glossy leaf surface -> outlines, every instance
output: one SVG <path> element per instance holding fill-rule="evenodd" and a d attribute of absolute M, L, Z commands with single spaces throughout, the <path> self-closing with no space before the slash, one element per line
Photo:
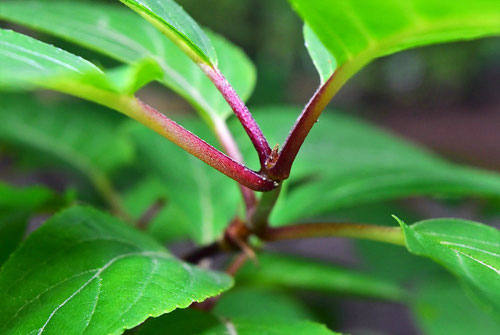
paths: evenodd
<path fill-rule="evenodd" d="M 0 273 L 0 293 L 3 309 L 0 319 L 3 334 L 55 333 L 118 334 L 141 323 L 150 316 L 158 316 L 178 308 L 185 308 L 195 301 L 202 301 L 229 288 L 232 282 L 226 275 L 199 269 L 177 260 L 159 244 L 112 217 L 89 208 L 77 207 L 65 211 L 55 216 L 30 236 L 3 267 Z"/>
<path fill-rule="evenodd" d="M 498 312 L 500 308 L 500 230 L 477 222 L 454 219 L 435 219 L 419 222 L 409 226 L 399 221 L 404 232 L 408 250 L 413 254 L 430 257 L 441 264 L 464 281 L 469 288 L 484 302 L 488 304 Z"/>
<path fill-rule="evenodd" d="M 332 0 L 290 0 L 294 8 L 310 27 L 335 59 L 336 67 L 332 67 L 330 76 L 335 69 L 343 68 L 344 75 L 339 79 L 344 81 L 373 59 L 407 49 L 437 43 L 476 38 L 500 34 L 500 3 L 495 0 L 480 0 L 472 2 L 460 2 L 452 0 L 433 1 L 429 0 L 416 0 L 406 1 L 392 0 L 380 1 L 374 0 L 354 1 Z M 312 55 L 316 65 L 324 55 L 313 51 Z M 326 77 L 323 68 L 319 68 L 322 78 Z M 310 47 L 315 48 L 319 45 L 307 42 Z"/>

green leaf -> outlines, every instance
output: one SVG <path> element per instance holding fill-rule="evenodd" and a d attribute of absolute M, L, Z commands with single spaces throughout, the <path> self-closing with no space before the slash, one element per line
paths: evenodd
<path fill-rule="evenodd" d="M 55 197 L 54 192 L 42 187 L 33 187 L 17 188 L 0 182 L 0 266 L 18 246 L 26 232 L 28 221 L 34 211 L 45 205 Z"/>
<path fill-rule="evenodd" d="M 354 117 L 326 111 L 309 135 L 295 161 L 288 184 L 271 216 L 272 224 L 280 225 L 314 217 L 345 208 L 392 199 L 425 195 L 437 197 L 459 197 L 470 196 L 500 199 L 500 174 L 450 163 L 426 150 Z M 278 143 L 284 138 L 300 112 L 299 109 L 287 107 L 254 108 L 253 113 L 270 143 Z M 253 166 L 258 166 L 244 135 L 234 132 L 245 156 L 245 160 Z M 235 129 L 239 126 L 235 123 L 231 124 Z"/>
<path fill-rule="evenodd" d="M 308 259 L 274 254 L 263 254 L 259 256 L 259 268 L 249 264 L 245 267 L 237 277 L 237 279 L 247 281 L 254 284 L 266 285 L 290 288 L 295 289 L 305 289 L 329 292 L 337 294 L 353 295 L 397 301 L 402 299 L 405 294 L 403 290 L 394 284 L 360 272 L 348 269 L 332 266 L 332 265 Z"/>
<path fill-rule="evenodd" d="M 177 46 L 147 22 L 130 10 L 94 3 L 67 1 L 3 1 L 0 5 L 0 17 L 54 35 L 104 54 L 122 62 L 134 64 L 144 59 L 153 59 L 164 72 L 159 78 L 160 82 L 169 87 L 185 98 L 207 119 L 211 120 L 220 118 L 224 119 L 231 115 L 231 110 L 221 95 L 197 65 L 192 62 Z M 248 99 L 255 85 L 255 70 L 251 62 L 240 49 L 214 33 L 208 33 L 215 49 L 219 55 L 219 68 L 243 99 Z"/>
<path fill-rule="evenodd" d="M 28 164 L 38 166 L 67 167 L 87 177 L 103 195 L 113 197 L 108 174 L 131 162 L 134 156 L 133 146 L 125 135 L 116 131 L 116 124 L 122 121 L 121 117 L 105 109 L 92 104 L 81 103 L 75 104 L 57 104 L 45 102 L 30 95 L 2 95 L 0 99 L 0 142 L 14 149 L 15 153 Z M 88 136 L 90 130 L 93 136 Z"/>
<path fill-rule="evenodd" d="M 158 335 L 169 334 L 202 335 L 225 335 L 229 334 L 248 335 L 262 334 L 283 335 L 293 334 L 300 335 L 331 335 L 335 334 L 322 325 L 313 322 L 292 320 L 275 319 L 271 316 L 264 318 L 236 318 L 227 320 L 205 312 L 190 309 L 190 310 L 177 311 L 159 318 L 150 320 L 143 325 L 138 331 L 138 335 Z"/>
<path fill-rule="evenodd" d="M 177 227 L 187 232 L 190 237 L 202 244 L 210 243 L 220 236 L 236 213 L 241 200 L 237 185 L 231 180 L 209 166 L 193 157 L 173 144 L 168 143 L 159 135 L 147 128 L 132 121 L 128 128 L 129 133 L 137 148 L 138 160 L 145 173 L 159 181 L 164 187 L 164 193 L 167 199 L 167 210 L 170 214 L 169 221 L 162 221 L 154 229 L 163 230 L 159 225 L 171 225 L 173 221 Z M 208 141 L 216 142 L 200 122 L 189 122 L 183 119 L 183 122 L 189 129 Z M 140 192 L 147 197 L 147 202 L 152 201 L 149 197 L 153 193 L 158 193 L 158 188 L 150 182 L 148 186 L 140 186 L 144 191 L 145 187 L 150 190 Z"/>
<path fill-rule="evenodd" d="M 476 222 L 456 219 L 437 219 L 422 221 L 409 226 L 398 219 L 404 233 L 408 250 L 414 254 L 429 257 L 441 264 L 464 281 L 469 288 L 483 301 L 499 312 L 500 308 L 500 230 Z"/>
<path fill-rule="evenodd" d="M 275 319 L 294 320 L 300 320 L 298 319 L 309 320 L 314 319 L 313 313 L 306 308 L 300 301 L 289 294 L 275 290 L 271 290 L 267 288 L 249 286 L 247 287 L 241 287 L 233 289 L 223 294 L 213 309 L 214 313 L 230 319 L 241 318 L 263 318 L 271 316 Z"/>
<path fill-rule="evenodd" d="M 171 0 L 119 0 L 141 15 L 175 43 L 196 62 L 203 62 L 212 65 L 217 65 L 217 56 L 215 50 L 208 37 L 199 26 L 178 4 Z"/>
<path fill-rule="evenodd" d="M 89 208 L 77 207 L 65 211 L 54 217 L 32 234 L 3 267 L 0 273 L 0 297 L 3 305 L 0 320 L 3 334 L 62 333 L 118 334 L 141 323 L 150 316 L 155 317 L 178 308 L 185 308 L 195 301 L 202 301 L 229 288 L 232 282 L 228 276 L 193 267 L 176 259 L 161 246 L 148 237 L 109 216 Z"/>
<path fill-rule="evenodd" d="M 78 76 L 91 73 L 97 75 L 102 74 L 100 70 L 91 63 L 79 57 L 57 48 L 26 36 L 9 30 L 0 29 L 0 87 L 11 86 L 23 86 L 27 84 L 37 84 L 42 85 L 51 84 L 69 76 Z M 52 83 L 46 83 L 49 79 Z"/>
<path fill-rule="evenodd" d="M 458 335 L 481 334 L 496 334 L 500 332 L 500 321 L 495 320 L 486 313 L 478 308 L 466 295 L 464 291 L 454 281 L 433 278 L 424 284 L 420 286 L 415 296 L 416 300 L 411 303 L 412 311 L 419 327 L 424 334 L 433 335 L 451 334 Z"/>
<path fill-rule="evenodd" d="M 331 67 L 330 75 L 337 69 L 342 69 L 342 73 L 337 80 L 345 81 L 373 59 L 411 48 L 437 43 L 477 38 L 487 36 L 500 34 L 500 3 L 495 0 L 480 0 L 472 2 L 460 2 L 453 0 L 442 0 L 438 1 L 422 0 L 401 1 L 395 0 L 378 1 L 374 0 L 357 1 L 329 0 L 290 0 L 294 8 L 310 27 L 335 59 L 336 67 Z M 331 56 L 316 52 L 317 43 L 310 43 L 313 34 L 305 34 L 316 66 Z M 318 69 L 323 80 L 329 75 L 321 65 Z"/>
<path fill-rule="evenodd" d="M 323 84 L 331 77 L 335 70 L 337 66 L 335 58 L 331 54 L 322 43 L 308 25 L 304 25 L 304 35 L 305 43 L 306 47 L 315 66 L 320 76 L 321 84 Z"/>

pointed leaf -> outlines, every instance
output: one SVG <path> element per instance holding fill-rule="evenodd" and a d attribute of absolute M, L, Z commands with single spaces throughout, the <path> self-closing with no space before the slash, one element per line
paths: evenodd
<path fill-rule="evenodd" d="M 229 334 L 248 335 L 264 334 L 283 335 L 293 334 L 296 335 L 332 335 L 337 334 L 320 324 L 306 321 L 275 319 L 270 314 L 268 317 L 248 318 L 237 318 L 226 320 L 209 313 L 190 309 L 191 310 L 178 311 L 147 322 L 138 330 L 138 335 L 160 335 L 167 334 L 202 335 L 225 335 Z"/>
<path fill-rule="evenodd" d="M 0 2 L 0 17 L 54 35 L 104 54 L 120 61 L 133 64 L 145 58 L 155 60 L 163 72 L 159 81 L 172 89 L 189 101 L 207 119 L 226 118 L 231 114 L 231 110 L 221 95 L 197 65 L 172 42 L 150 24 L 128 9 L 94 3 L 90 5 L 86 2 L 64 1 L 16 0 Z M 255 70 L 251 62 L 240 49 L 214 33 L 207 33 L 219 57 L 219 68 L 243 99 L 248 99 L 255 85 Z"/>
<path fill-rule="evenodd" d="M 430 257 L 444 266 L 464 281 L 481 300 L 488 304 L 498 312 L 500 311 L 500 230 L 476 222 L 456 219 L 438 219 L 422 221 L 409 226 L 398 219 L 404 233 L 408 250 L 417 255 Z"/>
<path fill-rule="evenodd" d="M 176 259 L 161 246 L 148 237 L 111 217 L 89 208 L 77 207 L 65 211 L 54 217 L 32 234 L 3 267 L 0 273 L 0 297 L 3 305 L 0 320 L 2 334 L 59 333 L 118 334 L 141 323 L 150 316 L 156 316 L 189 306 L 193 301 L 201 301 L 218 294 L 231 286 L 231 280 L 228 276 L 193 267 Z"/>
<path fill-rule="evenodd" d="M 342 69 L 343 74 L 337 79 L 343 82 L 373 59 L 407 49 L 437 43 L 476 38 L 500 34 L 500 3 L 495 0 L 480 0 L 472 2 L 463 2 L 452 0 L 442 0 L 438 1 L 420 0 L 403 1 L 395 0 L 379 1 L 375 0 L 355 1 L 331 0 L 290 0 L 294 8 L 312 29 L 334 58 L 338 69 Z M 325 77 L 324 67 L 320 67 L 318 71 Z M 307 42 L 313 49 L 317 45 Z M 316 57 L 315 64 L 321 64 Z"/>

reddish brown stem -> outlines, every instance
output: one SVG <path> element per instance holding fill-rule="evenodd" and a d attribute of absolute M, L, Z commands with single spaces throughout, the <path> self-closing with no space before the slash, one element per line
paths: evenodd
<path fill-rule="evenodd" d="M 261 130 L 245 104 L 234 89 L 229 83 L 219 70 L 208 65 L 201 64 L 199 65 L 221 93 L 238 118 L 258 153 L 259 159 L 262 167 L 264 167 L 267 159 L 271 152 L 271 149 L 266 139 Z"/>
<path fill-rule="evenodd" d="M 337 77 L 343 75 L 342 68 L 339 68 L 315 93 L 297 120 L 286 140 L 276 162 L 268 171 L 267 175 L 276 180 L 284 180 L 288 178 L 293 163 L 305 139 L 323 111 L 341 86 L 342 80 L 337 80 Z"/>
<path fill-rule="evenodd" d="M 137 99 L 137 108 L 129 109 L 126 114 L 144 124 L 158 133 L 176 144 L 189 153 L 241 184 L 256 191 L 268 191 L 274 189 L 277 185 L 274 181 L 270 180 L 256 172 L 251 170 L 232 159 L 178 124 L 153 108 Z"/>

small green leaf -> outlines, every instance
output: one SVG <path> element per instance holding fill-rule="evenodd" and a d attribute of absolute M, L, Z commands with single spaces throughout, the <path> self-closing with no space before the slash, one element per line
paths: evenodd
<path fill-rule="evenodd" d="M 456 219 L 437 219 L 422 221 L 409 226 L 397 218 L 405 235 L 407 249 L 414 254 L 429 257 L 441 264 L 464 281 L 479 298 L 499 312 L 500 308 L 500 230 L 476 222 Z"/>
<path fill-rule="evenodd" d="M 204 62 L 211 65 L 217 66 L 217 57 L 214 49 L 208 37 L 199 26 L 178 4 L 171 0 L 120 0 L 154 25 L 158 29 L 167 36 L 175 43 L 196 62 Z"/>
<path fill-rule="evenodd" d="M 149 182 L 149 186 L 137 186 L 143 189 L 148 188 L 152 192 L 165 194 L 167 201 L 167 210 L 170 215 L 169 221 L 163 220 L 156 223 L 154 229 L 166 238 L 176 237 L 163 235 L 167 229 L 172 232 L 172 228 L 164 228 L 160 226 L 171 225 L 173 221 L 177 227 L 199 243 L 205 244 L 213 241 L 222 234 L 224 229 L 237 212 L 238 206 L 241 202 L 241 197 L 235 183 L 209 166 L 193 157 L 173 144 L 166 143 L 162 137 L 149 129 L 132 121 L 127 128 L 137 149 L 139 168 L 143 169 L 144 173 L 159 181 L 164 187 L 164 191 L 158 192 L 158 188 Z M 190 120 L 183 120 L 182 124 L 186 125 L 189 129 L 208 141 L 215 141 L 200 122 L 187 122 Z M 147 198 L 146 202 L 150 202 L 150 192 L 141 191 Z M 163 240 L 162 236 L 158 237 Z"/>
<path fill-rule="evenodd" d="M 359 205 L 412 196 L 422 195 L 438 197 L 465 197 L 470 196 L 496 199 L 500 199 L 500 174 L 450 163 L 427 150 L 354 117 L 325 111 L 305 142 L 293 166 L 290 179 L 271 217 L 272 224 L 282 225 L 316 217 L 323 214 Z M 288 107 L 253 108 L 253 113 L 270 143 L 278 143 L 284 139 L 301 110 Z M 244 135 L 235 131 L 238 142 L 249 165 L 257 168 L 258 164 Z M 236 130 L 239 126 L 235 121 L 231 126 Z"/>
<path fill-rule="evenodd" d="M 25 234 L 29 218 L 36 210 L 45 205 L 55 197 L 54 192 L 42 187 L 37 187 L 17 188 L 0 182 L 0 266 L 17 247 Z"/>
<path fill-rule="evenodd" d="M 346 294 L 397 301 L 402 299 L 405 294 L 401 288 L 390 282 L 356 271 L 338 267 L 309 259 L 286 256 L 283 255 L 263 254 L 259 256 L 259 268 L 249 264 L 245 267 L 238 276 L 237 279 L 247 281 L 254 284 L 266 285 L 298 289 L 306 289 L 318 291 L 332 292 L 338 294 Z"/>
<path fill-rule="evenodd" d="M 248 335 L 264 334 L 283 335 L 332 335 L 336 334 L 324 326 L 313 322 L 292 320 L 274 319 L 272 315 L 265 317 L 252 317 L 228 319 L 223 318 L 204 312 L 190 309 L 188 310 L 178 311 L 147 322 L 139 329 L 138 335 L 159 335 L 168 334 L 199 335 L 225 335 L 229 334 Z"/>
<path fill-rule="evenodd" d="M 414 317 L 423 333 L 430 335 L 452 334 L 457 335 L 484 334 L 498 334 L 500 331 L 500 320 L 495 320 L 486 313 L 477 307 L 469 298 L 458 284 L 451 280 L 438 279 L 432 278 L 423 285 L 420 285 L 411 306 Z"/>
<path fill-rule="evenodd" d="M 380 1 L 376 0 L 354 1 L 332 0 L 290 0 L 294 8 L 316 34 L 319 39 L 330 52 L 331 56 L 317 52 L 317 43 L 310 43 L 312 35 L 306 36 L 307 44 L 314 49 L 309 52 L 314 55 L 315 65 L 321 64 L 333 55 L 337 69 L 342 69 L 343 74 L 338 77 L 342 84 L 350 77 L 373 59 L 411 48 L 437 43 L 485 37 L 500 34 L 500 3 L 496 0 L 480 0 L 472 2 L 461 2 L 453 0 L 442 0 L 438 1 L 420 0 L 403 1 L 395 0 Z M 323 65 L 318 68 L 323 81 L 327 74 Z"/>
<path fill-rule="evenodd" d="M 0 320 L 2 334 L 57 333 L 121 334 L 125 329 L 133 328 L 151 316 L 155 317 L 178 308 L 185 308 L 195 301 L 202 301 L 229 288 L 232 282 L 228 276 L 193 267 L 176 259 L 161 246 L 148 237 L 111 217 L 89 208 L 77 207 L 59 213 L 31 235 L 2 268 L 0 275 L 0 298 L 2 302 Z"/>
<path fill-rule="evenodd" d="M 134 64 L 145 59 L 153 59 L 162 70 L 163 74 L 158 79 L 161 83 L 171 88 L 190 102 L 213 127 L 214 120 L 221 118 L 225 119 L 233 113 L 219 92 L 197 65 L 172 42 L 150 24 L 128 9 L 94 3 L 90 4 L 79 1 L 63 1 L 17 0 L 15 1 L 1 1 L 0 6 L 0 17 L 56 36 L 99 52 L 125 63 Z M 221 37 L 213 33 L 207 33 L 219 57 L 218 67 L 231 83 L 242 99 L 247 100 L 254 89 L 256 78 L 255 69 L 252 63 L 240 49 Z"/>

